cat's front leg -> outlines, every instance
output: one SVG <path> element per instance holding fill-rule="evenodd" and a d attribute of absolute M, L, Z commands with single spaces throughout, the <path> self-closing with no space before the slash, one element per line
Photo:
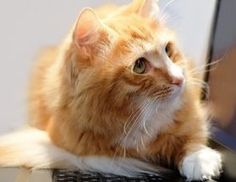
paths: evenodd
<path fill-rule="evenodd" d="M 199 149 L 194 151 L 195 152 L 190 152 L 185 155 L 179 165 L 179 170 L 182 175 L 186 177 L 188 181 L 194 180 L 198 180 L 211 179 L 212 177 L 216 177 L 220 175 L 222 168 L 222 161 L 220 153 L 208 147 L 204 146 L 199 146 Z"/>

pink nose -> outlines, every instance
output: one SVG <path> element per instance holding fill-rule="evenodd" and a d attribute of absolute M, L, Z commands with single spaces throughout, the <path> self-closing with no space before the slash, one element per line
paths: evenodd
<path fill-rule="evenodd" d="M 172 77 L 171 80 L 171 84 L 175 85 L 180 86 L 183 84 L 184 80 L 184 78 L 182 77 Z"/>

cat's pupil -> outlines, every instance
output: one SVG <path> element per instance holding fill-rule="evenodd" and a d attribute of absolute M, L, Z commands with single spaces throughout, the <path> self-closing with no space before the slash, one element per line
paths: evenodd
<path fill-rule="evenodd" d="M 166 55 L 167 54 L 170 58 L 171 50 L 171 43 L 168 43 L 165 48 Z"/>
<path fill-rule="evenodd" d="M 133 71 L 138 74 L 144 74 L 146 70 L 146 63 L 145 65 L 146 59 L 144 58 L 138 58 L 140 59 L 136 60 Z"/>

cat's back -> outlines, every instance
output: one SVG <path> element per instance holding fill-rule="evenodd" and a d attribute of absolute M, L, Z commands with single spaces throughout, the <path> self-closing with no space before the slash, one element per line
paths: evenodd
<path fill-rule="evenodd" d="M 28 99 L 28 107 L 29 123 L 35 127 L 42 129 L 46 129 L 50 122 L 51 114 L 49 107 L 49 103 L 47 94 L 50 89 L 47 89 L 47 87 L 54 87 L 48 83 L 48 75 L 50 75 L 50 79 L 56 76 L 49 73 L 58 68 L 53 68 L 57 61 L 58 56 L 62 52 L 61 47 L 67 46 L 67 42 L 64 43 L 57 46 L 59 47 L 49 47 L 41 51 L 35 64 L 32 73 L 29 86 Z M 97 15 L 102 19 L 106 19 L 109 16 L 119 11 L 121 7 L 116 5 L 108 4 L 110 5 L 105 5 L 97 8 L 96 11 Z M 61 78 L 53 78 L 57 80 Z M 67 37 L 70 37 L 70 32 L 69 34 Z"/>
<path fill-rule="evenodd" d="M 57 54 L 58 50 L 57 47 L 49 47 L 44 49 L 40 52 L 40 53 L 37 60 L 36 61 L 29 81 L 28 100 L 28 107 L 29 123 L 34 126 L 41 129 L 45 129 L 48 124 L 49 118 L 50 118 L 50 114 L 48 110 L 47 109 L 47 104 L 45 100 L 44 93 L 44 83 L 46 78 L 45 77 L 48 70 L 55 61 Z"/>

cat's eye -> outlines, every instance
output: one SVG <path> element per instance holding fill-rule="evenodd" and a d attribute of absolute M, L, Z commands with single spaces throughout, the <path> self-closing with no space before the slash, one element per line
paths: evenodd
<path fill-rule="evenodd" d="M 171 58 L 173 52 L 172 48 L 173 50 L 173 44 L 170 42 L 169 42 L 166 44 L 165 51 L 169 58 L 170 57 Z"/>
<path fill-rule="evenodd" d="M 142 57 L 138 59 L 137 59 L 135 63 L 133 68 L 133 72 L 137 73 L 138 74 L 142 74 L 146 73 L 147 64 L 147 60 L 143 57 Z"/>
<path fill-rule="evenodd" d="M 168 42 L 166 45 L 165 50 L 166 54 L 174 63 L 178 62 L 181 58 L 181 54 L 179 53 L 177 49 L 172 42 Z"/>

